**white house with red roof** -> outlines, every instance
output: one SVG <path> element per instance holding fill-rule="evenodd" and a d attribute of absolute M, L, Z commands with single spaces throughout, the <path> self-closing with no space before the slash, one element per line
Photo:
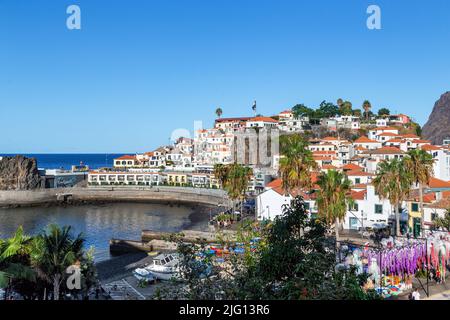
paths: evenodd
<path fill-rule="evenodd" d="M 249 119 L 246 123 L 246 128 L 274 128 L 277 126 L 278 122 L 277 120 L 273 119 L 274 118 L 259 116 L 261 117 L 256 117 Z"/>
<path fill-rule="evenodd" d="M 374 140 L 380 141 L 381 140 L 377 139 L 377 136 L 384 133 L 391 133 L 396 134 L 391 138 L 396 137 L 399 133 L 399 129 L 394 127 L 376 127 L 376 128 L 369 130 L 368 137 L 369 139 Z"/>
<path fill-rule="evenodd" d="M 353 142 L 353 145 L 359 147 L 363 147 L 363 148 L 368 150 L 377 149 L 382 147 L 382 143 L 380 141 L 369 139 L 369 138 L 365 136 L 361 136 Z"/>

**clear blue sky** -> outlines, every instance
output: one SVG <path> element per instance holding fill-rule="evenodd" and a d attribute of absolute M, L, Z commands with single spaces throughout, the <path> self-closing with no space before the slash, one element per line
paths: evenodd
<path fill-rule="evenodd" d="M 221 106 L 225 117 L 251 115 L 252 100 L 257 99 L 258 113 L 271 115 L 300 103 L 316 107 L 323 99 L 335 102 L 338 97 L 352 101 L 355 107 L 368 98 L 376 110 L 384 106 L 410 115 L 423 125 L 426 121 L 434 103 L 443 92 L 450 90 L 450 1 L 362 0 L 328 1 L 274 0 L 115 0 L 39 0 L 32 1 L 0 0 L 0 153 L 61 152 L 128 152 L 147 151 L 167 142 L 174 128 L 193 129 L 193 120 L 203 120 L 206 126 L 213 124 L 215 107 Z M 82 30 L 69 31 L 66 27 L 66 7 L 74 3 L 81 7 Z M 368 4 L 378 4 L 382 11 L 382 30 L 367 30 L 366 25 Z"/>

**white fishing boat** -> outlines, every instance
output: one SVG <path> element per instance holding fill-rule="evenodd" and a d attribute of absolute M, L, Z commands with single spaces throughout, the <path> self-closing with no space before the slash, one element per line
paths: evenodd
<path fill-rule="evenodd" d="M 142 281 L 151 282 L 155 280 L 153 273 L 145 268 L 138 268 L 133 271 L 133 273 L 134 277 L 140 281 Z"/>
<path fill-rule="evenodd" d="M 181 278 L 179 262 L 179 258 L 177 254 L 160 254 L 153 259 L 153 264 L 149 265 L 144 269 L 151 272 L 155 278 L 162 280 L 180 279 Z"/>

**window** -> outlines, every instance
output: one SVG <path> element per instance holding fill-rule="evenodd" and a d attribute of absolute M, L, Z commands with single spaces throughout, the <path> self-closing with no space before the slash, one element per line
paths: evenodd
<path fill-rule="evenodd" d="M 383 206 L 379 204 L 375 204 L 375 213 L 378 214 L 382 214 L 383 210 Z"/>
<path fill-rule="evenodd" d="M 361 179 L 359 178 L 355 178 L 355 184 L 360 184 L 361 183 Z"/>
<path fill-rule="evenodd" d="M 411 210 L 415 212 L 418 212 L 419 210 L 419 204 L 417 203 L 412 203 L 412 205 Z"/>
<path fill-rule="evenodd" d="M 352 211 L 358 211 L 359 209 L 358 203 L 354 203 L 352 207 L 352 205 L 349 205 L 349 210 Z"/>

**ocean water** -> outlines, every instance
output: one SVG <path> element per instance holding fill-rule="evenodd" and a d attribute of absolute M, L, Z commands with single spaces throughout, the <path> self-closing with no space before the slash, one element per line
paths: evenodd
<path fill-rule="evenodd" d="M 0 238 L 11 237 L 20 225 L 26 233 L 32 235 L 36 235 L 43 231 L 49 224 L 56 224 L 60 226 L 71 226 L 74 234 L 82 233 L 86 240 L 86 249 L 92 245 L 95 249 L 95 258 L 97 262 L 110 259 L 109 246 L 109 240 L 113 238 L 132 240 L 140 240 L 141 232 L 144 229 L 169 232 L 177 232 L 183 229 L 207 230 L 209 215 L 194 206 L 184 205 L 177 205 L 171 206 L 163 204 L 147 203 L 110 203 L 108 204 L 100 204 L 60 207 L 29 207 L 0 209 Z"/>
<path fill-rule="evenodd" d="M 36 158 L 37 162 L 38 168 L 49 169 L 63 169 L 70 170 L 72 165 L 78 165 L 82 162 L 83 164 L 87 165 L 92 169 L 97 169 L 101 167 L 113 167 L 113 159 L 121 156 L 124 154 L 22 154 L 26 157 L 32 158 Z M 17 154 L 0 154 L 0 156 L 14 156 Z"/>

